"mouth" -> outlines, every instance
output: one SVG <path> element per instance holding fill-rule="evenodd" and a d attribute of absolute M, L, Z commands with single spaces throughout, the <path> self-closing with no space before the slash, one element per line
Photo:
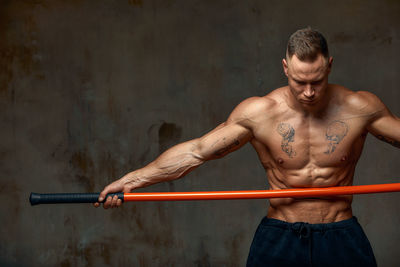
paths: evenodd
<path fill-rule="evenodd" d="M 316 99 L 308 100 L 300 99 L 299 102 L 305 104 L 309 105 L 315 103 L 316 101 Z"/>

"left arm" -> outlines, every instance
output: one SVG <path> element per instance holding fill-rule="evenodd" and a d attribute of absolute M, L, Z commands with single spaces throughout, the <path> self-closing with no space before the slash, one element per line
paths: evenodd
<path fill-rule="evenodd" d="M 400 118 L 392 114 L 379 98 L 372 94 L 369 94 L 368 98 L 369 106 L 373 107 L 375 111 L 372 116 L 368 124 L 367 128 L 369 132 L 379 139 L 388 143 L 400 149 Z"/>

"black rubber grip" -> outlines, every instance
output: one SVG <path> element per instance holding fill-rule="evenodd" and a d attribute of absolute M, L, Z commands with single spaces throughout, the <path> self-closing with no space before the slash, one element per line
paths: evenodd
<path fill-rule="evenodd" d="M 71 203 L 93 203 L 98 202 L 98 200 L 100 193 L 59 193 L 47 194 L 31 193 L 30 197 L 30 201 L 31 205 L 46 204 L 50 204 Z M 124 200 L 124 193 L 114 193 L 112 194 L 108 194 L 106 198 L 103 202 L 110 196 L 112 197 L 115 195 L 117 195 L 119 199 Z"/>

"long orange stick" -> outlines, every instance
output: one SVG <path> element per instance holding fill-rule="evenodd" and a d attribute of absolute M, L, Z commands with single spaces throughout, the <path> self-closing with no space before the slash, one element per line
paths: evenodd
<path fill-rule="evenodd" d="M 374 193 L 395 192 L 400 191 L 400 183 L 394 183 L 390 184 L 361 185 L 353 186 L 328 187 L 322 188 L 287 189 L 277 190 L 260 190 L 238 191 L 216 191 L 194 192 L 171 192 L 149 193 L 124 193 L 124 201 L 172 201 L 195 200 L 209 200 L 244 199 L 254 199 L 300 197 L 317 197 L 339 195 L 366 194 Z"/>
<path fill-rule="evenodd" d="M 350 186 L 315 188 L 272 190 L 231 191 L 186 192 L 148 193 L 114 193 L 107 196 L 117 195 L 122 201 L 172 201 L 195 200 L 209 200 L 244 199 L 260 199 L 269 198 L 318 197 L 338 195 L 366 194 L 373 193 L 395 192 L 400 190 L 400 183 L 394 183 L 390 184 L 363 185 L 355 186 Z M 31 193 L 30 200 L 31 205 L 65 203 L 94 203 L 98 201 L 99 193 L 67 193 L 43 194 Z"/>

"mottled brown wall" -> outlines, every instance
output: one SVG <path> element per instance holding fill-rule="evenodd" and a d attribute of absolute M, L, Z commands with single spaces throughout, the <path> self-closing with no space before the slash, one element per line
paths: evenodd
<path fill-rule="evenodd" d="M 168 202 L 130 203 L 117 210 L 106 211 L 85 205 L 60 205 L 31 207 L 28 202 L 29 192 L 86 192 L 99 191 L 109 182 L 147 163 L 172 144 L 199 136 L 225 120 L 229 113 L 241 100 L 254 95 L 263 95 L 286 83 L 280 65 L 287 37 L 296 29 L 309 25 L 320 29 L 327 37 L 334 60 L 331 82 L 342 84 L 354 90 L 369 90 L 378 95 L 396 115 L 400 115 L 400 92 L 399 87 L 400 1 L 363 0 L 295 1 L 290 0 L 248 1 L 143 1 L 137 0 L 59 1 L 22 0 L 0 2 L 0 199 L 0 266 L 243 266 L 257 224 L 266 211 L 266 201 L 220 201 L 173 203 Z M 154 186 L 142 191 L 169 191 L 262 189 L 266 187 L 266 178 L 254 152 L 249 145 L 223 159 L 206 164 L 184 179 Z M 354 204 L 355 212 L 371 240 L 380 266 L 400 266 L 399 248 L 400 232 L 399 194 L 356 196 Z M 369 137 L 356 174 L 356 184 L 400 182 L 400 151 Z"/>

